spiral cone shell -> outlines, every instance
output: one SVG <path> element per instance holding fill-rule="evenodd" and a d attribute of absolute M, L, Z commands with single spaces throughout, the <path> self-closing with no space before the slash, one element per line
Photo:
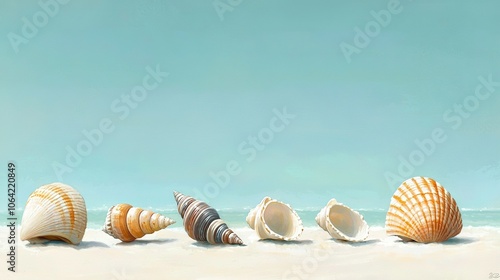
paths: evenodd
<path fill-rule="evenodd" d="M 354 242 L 364 241 L 368 237 L 369 227 L 361 214 L 345 205 L 336 201 L 335 199 L 331 199 L 323 209 L 317 214 L 316 219 L 317 224 L 324 230 L 328 232 L 330 236 L 336 239 Z"/>
<path fill-rule="evenodd" d="M 184 221 L 185 230 L 192 239 L 199 241 L 205 241 L 211 244 L 217 244 L 221 243 L 226 244 L 243 244 L 242 240 L 229 228 L 223 220 L 221 220 L 217 211 L 204 202 L 197 200 L 192 197 L 184 195 L 178 192 L 174 192 L 174 196 L 178 206 L 178 211 Z"/>
<path fill-rule="evenodd" d="M 396 235 L 405 240 L 412 240 L 423 243 L 441 242 L 460 234 L 462 227 L 462 221 L 461 214 L 456 202 L 448 191 L 436 181 L 430 178 L 424 177 L 414 177 L 403 182 L 392 197 L 391 202 L 386 218 L 386 226 L 387 234 L 392 235 Z"/>
<path fill-rule="evenodd" d="M 70 186 L 60 183 L 54 183 L 42 186 L 34 191 L 28 198 L 22 219 L 22 223 L 20 236 L 21 240 L 26 240 L 32 243 L 42 243 L 51 240 L 60 240 L 75 245 L 81 242 L 85 232 L 87 224 L 87 212 L 85 202 L 80 193 Z"/>
<path fill-rule="evenodd" d="M 141 209 L 128 204 L 118 204 L 111 207 L 108 211 L 105 224 L 102 230 L 109 235 L 124 242 L 130 242 L 142 237 L 147 234 L 151 234 L 167 227 L 176 222 L 166 217 L 148 210 Z"/>
<path fill-rule="evenodd" d="M 249 226 L 256 231 L 257 234 L 260 239 L 269 239 L 289 241 L 298 239 L 298 238 L 302 233 L 304 229 L 302 222 L 299 216 L 289 205 L 266 196 L 255 208 L 251 210 L 247 216 L 246 220 Z"/>

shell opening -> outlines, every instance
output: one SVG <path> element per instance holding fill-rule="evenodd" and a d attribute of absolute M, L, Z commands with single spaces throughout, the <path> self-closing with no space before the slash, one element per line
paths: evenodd
<path fill-rule="evenodd" d="M 274 202 L 267 205 L 263 216 L 265 223 L 270 230 L 275 233 L 282 236 L 289 237 L 293 237 L 300 233 L 295 232 L 302 228 L 299 219 L 295 215 L 292 209 L 285 204 L 279 203 Z M 290 223 L 283 221 L 291 221 Z"/>
<path fill-rule="evenodd" d="M 358 215 L 347 207 L 343 205 L 334 205 L 330 208 L 329 215 L 330 221 L 335 228 L 343 234 L 349 237 L 353 237 L 353 238 L 358 236 L 360 232 L 366 230 L 364 227 L 357 226 L 363 224 L 363 219 Z"/>

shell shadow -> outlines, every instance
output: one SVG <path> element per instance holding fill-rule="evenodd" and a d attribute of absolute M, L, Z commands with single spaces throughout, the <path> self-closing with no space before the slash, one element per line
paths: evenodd
<path fill-rule="evenodd" d="M 92 241 L 82 241 L 78 247 L 77 245 L 75 249 L 80 250 L 84 249 L 97 248 L 108 248 L 110 247 L 106 244 L 102 242 Z"/>
<path fill-rule="evenodd" d="M 115 244 L 118 246 L 133 246 L 138 245 L 157 244 L 162 244 L 171 243 L 177 241 L 177 239 L 162 239 L 148 240 L 144 240 L 138 239 L 140 240 L 135 240 L 131 242 L 120 242 Z"/>
<path fill-rule="evenodd" d="M 357 242 L 346 241 L 340 240 L 336 240 L 337 243 L 344 244 L 355 247 L 369 246 L 370 245 L 376 244 L 381 242 L 381 240 L 379 239 L 372 239 L 374 240 L 369 240 Z"/>
<path fill-rule="evenodd" d="M 63 241 L 55 240 L 51 241 L 50 241 L 43 243 L 29 243 L 25 245 L 28 248 L 32 248 L 53 247 L 65 247 L 72 248 L 77 250 L 81 250 L 93 248 L 108 248 L 110 247 L 106 244 L 102 242 L 92 241 L 83 241 L 79 244 L 77 245 L 69 244 Z"/>
<path fill-rule="evenodd" d="M 413 240 L 409 240 L 397 239 L 399 240 L 394 240 L 395 243 L 410 244 L 427 244 L 425 243 L 419 243 Z"/>
<path fill-rule="evenodd" d="M 397 243 L 410 244 L 424 244 L 422 245 L 428 244 L 432 244 L 451 245 L 470 244 L 478 241 L 478 239 L 466 237 L 455 237 L 442 242 L 432 243 L 419 243 L 415 241 L 411 240 L 399 240 L 393 241 Z"/>
<path fill-rule="evenodd" d="M 196 247 L 205 248 L 220 248 L 225 247 L 229 248 L 238 247 L 245 247 L 248 245 L 244 244 L 211 244 L 207 242 L 199 241 L 197 241 L 190 244 Z"/>
<path fill-rule="evenodd" d="M 478 241 L 479 240 L 475 238 L 465 237 L 455 237 L 441 243 L 444 245 L 454 245 L 465 244 L 469 244 L 474 243 Z"/>
<path fill-rule="evenodd" d="M 298 240 L 288 241 L 278 240 L 266 239 L 262 239 L 264 240 L 260 240 L 257 242 L 268 243 L 282 246 L 291 245 L 309 245 L 313 243 L 313 241 L 311 240 Z"/>

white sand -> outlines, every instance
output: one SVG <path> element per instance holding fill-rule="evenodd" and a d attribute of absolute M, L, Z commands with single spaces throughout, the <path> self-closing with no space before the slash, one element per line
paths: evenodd
<path fill-rule="evenodd" d="M 250 229 L 235 230 L 247 246 L 213 246 L 191 240 L 182 229 L 167 229 L 125 245 L 97 230 L 87 230 L 83 241 L 78 247 L 56 242 L 45 245 L 32 245 L 27 242 L 19 243 L 17 254 L 18 260 L 16 273 L 7 272 L 7 265 L 4 261 L 0 273 L 0 279 L 103 279 L 126 280 L 161 279 L 426 279 L 488 279 L 491 273 L 500 273 L 500 228 L 478 228 L 466 227 L 460 235 L 441 244 L 402 243 L 397 237 L 388 237 L 382 228 L 370 229 L 370 236 L 365 243 L 350 243 L 340 242 L 330 239 L 327 233 L 317 228 L 307 228 L 299 241 L 288 243 L 272 241 L 259 241 Z M 3 227 L 0 232 L 2 254 L 6 260 L 7 251 L 6 236 L 7 232 Z"/>

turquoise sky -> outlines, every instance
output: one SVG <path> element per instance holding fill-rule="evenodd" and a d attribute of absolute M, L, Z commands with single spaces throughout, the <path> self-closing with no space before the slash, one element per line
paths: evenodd
<path fill-rule="evenodd" d="M 371 38 L 370 42 L 347 60 L 340 47 L 342 42 L 355 46 L 356 26 L 362 30 L 375 20 L 370 12 L 387 9 L 389 1 L 245 1 L 219 16 L 212 1 L 169 1 L 165 0 L 107 1 L 89 0 L 51 6 L 54 15 L 28 39 L 22 34 L 26 24 L 42 20 L 44 11 L 36 1 L 1 1 L 0 6 L 0 112 L 2 123 L 0 153 L 5 170 L 0 172 L 0 179 L 6 183 L 6 163 L 12 159 L 17 165 L 18 198 L 22 207 L 31 192 L 40 185 L 60 180 L 80 190 L 90 208 L 125 202 L 146 207 L 172 208 L 175 204 L 171 191 L 177 190 L 190 195 L 205 194 L 204 187 L 213 181 L 209 173 L 225 170 L 228 162 L 237 162 L 240 169 L 227 186 L 214 189 L 219 194 L 205 196 L 215 208 L 254 207 L 265 194 L 285 201 L 298 208 L 320 208 L 332 197 L 355 208 L 386 208 L 397 185 L 391 185 L 386 178 L 388 171 L 404 179 L 419 175 L 433 177 L 450 191 L 462 208 L 500 208 L 500 86 L 482 87 L 480 93 L 490 95 L 482 101 L 473 96 L 481 77 L 500 82 L 499 1 L 468 2 L 457 5 L 455 1 L 400 1 L 400 13 L 391 15 L 390 22 Z M 53 164 L 66 165 L 67 147 L 76 150 L 80 143 L 87 140 L 83 132 L 97 129 L 103 119 L 114 128 L 69 172 L 57 177 Z M 415 141 L 430 137 L 435 129 L 446 139 L 427 154 L 417 166 L 406 176 L 398 175 L 398 165 L 419 149 Z M 133 108 L 122 101 L 148 74 L 147 67 L 170 73 Z M 259 151 L 250 145 L 248 138 L 268 131 L 270 121 L 284 108 L 295 117 Z M 465 101 L 470 110 L 460 114 L 455 106 Z M 12 37 L 26 39 L 13 48 Z M 256 157 L 249 157 L 253 148 Z"/>

